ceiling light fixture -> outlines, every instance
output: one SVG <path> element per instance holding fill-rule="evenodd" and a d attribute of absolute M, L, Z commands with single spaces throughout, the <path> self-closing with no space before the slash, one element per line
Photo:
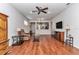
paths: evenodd
<path fill-rule="evenodd" d="M 27 26 L 28 24 L 28 23 L 25 19 L 24 21 L 24 25 Z"/>

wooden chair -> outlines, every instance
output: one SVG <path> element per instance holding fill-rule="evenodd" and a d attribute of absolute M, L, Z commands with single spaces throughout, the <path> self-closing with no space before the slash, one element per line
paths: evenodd
<path fill-rule="evenodd" d="M 66 39 L 66 44 L 72 47 L 73 47 L 73 37 L 70 36 L 70 37 Z"/>

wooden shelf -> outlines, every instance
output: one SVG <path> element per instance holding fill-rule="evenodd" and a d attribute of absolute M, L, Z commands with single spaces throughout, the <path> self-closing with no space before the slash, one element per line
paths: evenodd
<path fill-rule="evenodd" d="M 9 51 L 7 47 L 6 49 L 0 50 L 0 55 L 4 55 L 5 54 Z"/>
<path fill-rule="evenodd" d="M 0 28 L 2 30 L 7 30 L 1 27 Z"/>
<path fill-rule="evenodd" d="M 0 40 L 0 44 L 2 44 L 9 41 L 10 40 Z"/>
<path fill-rule="evenodd" d="M 8 16 L 4 14 L 0 13 L 0 53 L 1 55 L 6 53 L 8 45 L 8 39 L 7 41 L 8 37 L 8 29 L 7 31 L 8 27 L 8 26 L 7 22 L 8 24 L 7 18 Z"/>
<path fill-rule="evenodd" d="M 0 41 L 0 55 L 2 55 L 8 52 L 8 43 L 6 43 L 10 40 L 3 40 L 5 41 Z"/>

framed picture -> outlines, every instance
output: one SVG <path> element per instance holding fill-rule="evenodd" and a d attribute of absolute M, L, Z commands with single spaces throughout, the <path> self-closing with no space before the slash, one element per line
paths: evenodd
<path fill-rule="evenodd" d="M 37 25 L 37 29 L 44 30 L 50 29 L 49 28 L 49 22 L 38 22 Z"/>

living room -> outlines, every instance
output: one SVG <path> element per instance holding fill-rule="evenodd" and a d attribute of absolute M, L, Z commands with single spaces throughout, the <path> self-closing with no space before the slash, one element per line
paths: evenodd
<path fill-rule="evenodd" d="M 53 54 L 57 55 L 58 53 L 58 55 L 67 54 L 79 54 L 78 52 L 79 48 L 78 38 L 79 38 L 78 36 L 79 32 L 78 34 L 79 27 L 78 29 L 79 22 L 78 24 L 79 6 L 78 8 L 79 4 L 77 3 L 34 3 L 36 4 L 28 3 L 30 4 L 24 3 L 0 3 L 0 13 L 8 16 L 7 19 L 8 22 L 7 27 L 8 25 L 7 31 L 8 29 L 7 34 L 8 37 L 7 40 L 9 40 L 9 47 L 15 47 L 10 49 L 12 50 L 8 51 L 8 54 L 11 53 L 15 52 L 14 55 L 18 54 L 22 54 L 21 53 L 26 55 L 29 54 L 37 54 L 37 55 L 41 54 L 46 54 L 44 55 L 50 54 L 48 55 L 52 54 L 53 56 Z M 57 45 L 57 47 L 61 47 L 62 44 L 62 46 L 66 43 L 67 43 L 71 44 L 68 42 L 67 41 L 67 39 L 71 39 L 71 41 L 70 41 L 72 45 L 68 47 L 72 49 L 69 50 L 75 49 L 74 50 L 76 51 L 66 53 L 64 52 L 63 54 L 64 49 L 67 49 L 65 48 L 60 50 L 60 53 L 58 52 L 55 53 L 54 50 L 51 50 L 52 51 L 54 52 L 50 53 L 50 50 L 49 48 L 46 48 L 46 44 L 47 46 L 51 45 L 55 47 L 55 46 L 56 45 L 51 43 L 56 43 L 56 42 L 57 41 L 53 42 L 55 37 L 60 38 L 62 39 L 58 40 L 57 38 L 58 43 L 56 44 L 60 44 L 60 46 Z M 19 31 L 21 31 L 22 32 L 24 36 L 21 36 L 25 38 L 25 41 L 27 41 L 27 43 L 23 43 L 22 45 L 27 45 L 28 49 L 25 48 L 27 50 L 24 50 L 24 51 L 20 53 L 16 53 L 16 51 L 20 51 L 18 50 L 16 49 L 15 51 L 11 49 L 15 49 L 13 48 L 18 47 L 19 50 L 19 48 L 20 44 L 19 46 L 15 45 L 16 46 L 11 46 L 17 42 L 17 38 L 14 43 L 12 38 L 14 35 L 14 37 L 18 35 Z M 43 43 L 41 44 L 39 45 L 43 45 L 39 47 L 42 47 L 44 45 L 44 42 L 46 42 L 46 43 L 45 48 L 42 48 L 42 50 L 45 49 L 43 50 L 48 49 L 46 51 L 48 50 L 48 52 L 44 53 L 44 51 L 40 52 L 36 53 L 38 52 L 30 53 L 32 52 L 28 53 L 22 53 L 25 51 L 32 51 L 28 48 L 32 48 L 33 44 L 31 41 L 29 44 L 29 39 L 36 39 L 33 41 L 37 41 L 34 43 L 35 47 L 38 47 L 38 45 L 39 41 Z M 34 37 L 29 37 L 32 35 Z M 50 42 L 50 44 L 48 43 L 47 42 L 47 41 Z M 33 48 L 37 50 L 39 49 L 35 48 Z M 46 41 L 45 40 L 46 38 L 48 40 Z M 28 47 L 28 45 L 30 46 L 32 47 Z M 52 41 L 50 40 L 51 38 L 52 40 Z M 52 47 L 51 49 L 53 49 Z M 24 37 L 25 36 L 27 37 Z M 48 44 L 50 45 L 47 45 Z M 72 46 L 74 47 L 71 47 Z"/>

